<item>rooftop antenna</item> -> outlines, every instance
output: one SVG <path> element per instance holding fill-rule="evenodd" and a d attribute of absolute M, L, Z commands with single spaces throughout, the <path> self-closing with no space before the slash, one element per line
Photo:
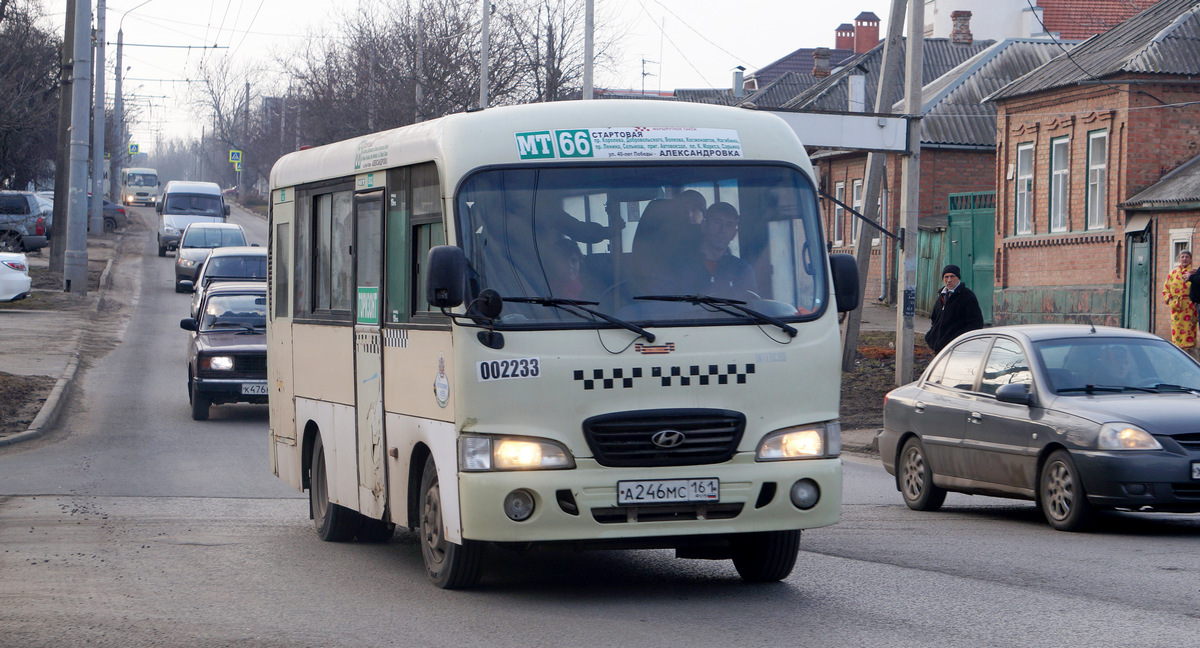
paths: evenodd
<path fill-rule="evenodd" d="M 646 63 L 657 64 L 657 62 L 649 59 L 641 58 L 642 70 L 641 74 L 642 78 L 641 93 L 644 97 L 645 91 L 645 77 L 650 76 L 655 76 L 654 74 L 646 71 Z"/>

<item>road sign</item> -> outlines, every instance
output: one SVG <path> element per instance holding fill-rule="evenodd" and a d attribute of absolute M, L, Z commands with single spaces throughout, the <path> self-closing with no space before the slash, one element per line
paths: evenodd
<path fill-rule="evenodd" d="M 242 151 L 238 150 L 229 150 L 229 161 L 232 163 L 240 163 L 242 158 Z"/>
<path fill-rule="evenodd" d="M 128 145 L 130 155 L 135 155 L 139 153 L 139 145 L 135 143 L 132 143 Z"/>
<path fill-rule="evenodd" d="M 242 165 L 241 161 L 236 161 L 235 163 L 234 161 L 235 171 L 241 172 L 242 170 Z"/>

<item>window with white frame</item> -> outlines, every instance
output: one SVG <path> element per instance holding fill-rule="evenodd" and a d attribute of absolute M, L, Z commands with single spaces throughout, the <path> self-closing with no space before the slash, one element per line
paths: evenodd
<path fill-rule="evenodd" d="M 856 214 L 863 214 L 863 188 L 862 179 L 852 181 L 852 202 L 851 206 Z M 857 244 L 862 225 L 862 220 L 856 215 L 852 215 L 852 241 Z"/>
<path fill-rule="evenodd" d="M 881 190 L 879 194 L 878 206 L 877 221 L 881 228 L 887 229 L 887 219 L 886 204 L 887 190 Z M 875 230 L 872 240 L 872 245 L 877 247 L 880 243 L 880 230 Z"/>
<path fill-rule="evenodd" d="M 837 202 L 834 207 L 833 228 L 832 236 L 833 244 L 839 246 L 843 244 L 843 226 L 845 211 L 842 205 L 845 201 L 845 182 L 839 182 L 835 184 L 835 199 Z"/>
<path fill-rule="evenodd" d="M 1066 232 L 1068 227 L 1069 157 L 1069 138 L 1063 137 L 1051 141 L 1050 214 L 1050 232 Z"/>
<path fill-rule="evenodd" d="M 1032 234 L 1033 157 L 1034 149 L 1033 143 L 1018 145 L 1017 150 L 1016 194 L 1015 203 L 1015 234 Z"/>
<path fill-rule="evenodd" d="M 1107 226 L 1106 217 L 1107 131 L 1099 131 L 1088 134 L 1087 197 L 1087 229 L 1102 229 Z"/>

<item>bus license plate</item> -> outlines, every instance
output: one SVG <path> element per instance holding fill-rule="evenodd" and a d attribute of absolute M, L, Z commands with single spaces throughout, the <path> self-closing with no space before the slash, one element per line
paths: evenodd
<path fill-rule="evenodd" d="M 1200 461 L 1196 461 L 1191 463 L 1191 476 L 1193 480 L 1200 480 Z"/>
<path fill-rule="evenodd" d="M 241 390 L 242 395 L 268 395 L 267 385 L 264 381 L 263 383 L 242 383 Z"/>
<path fill-rule="evenodd" d="M 637 505 L 671 503 L 713 501 L 719 501 L 719 479 L 712 478 L 688 479 L 621 481 L 617 485 L 617 505 Z"/>

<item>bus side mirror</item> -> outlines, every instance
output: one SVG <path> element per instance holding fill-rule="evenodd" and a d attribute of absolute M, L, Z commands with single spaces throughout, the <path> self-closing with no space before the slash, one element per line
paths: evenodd
<path fill-rule="evenodd" d="M 426 267 L 427 271 L 426 294 L 430 305 L 439 308 L 451 308 L 462 304 L 464 299 L 464 289 L 466 273 L 466 261 L 464 251 L 457 246 L 443 245 L 432 247 L 428 253 Z"/>
<path fill-rule="evenodd" d="M 858 308 L 860 302 L 858 269 L 855 257 L 848 254 L 830 254 L 830 261 L 837 309 L 838 313 L 852 311 Z"/>

